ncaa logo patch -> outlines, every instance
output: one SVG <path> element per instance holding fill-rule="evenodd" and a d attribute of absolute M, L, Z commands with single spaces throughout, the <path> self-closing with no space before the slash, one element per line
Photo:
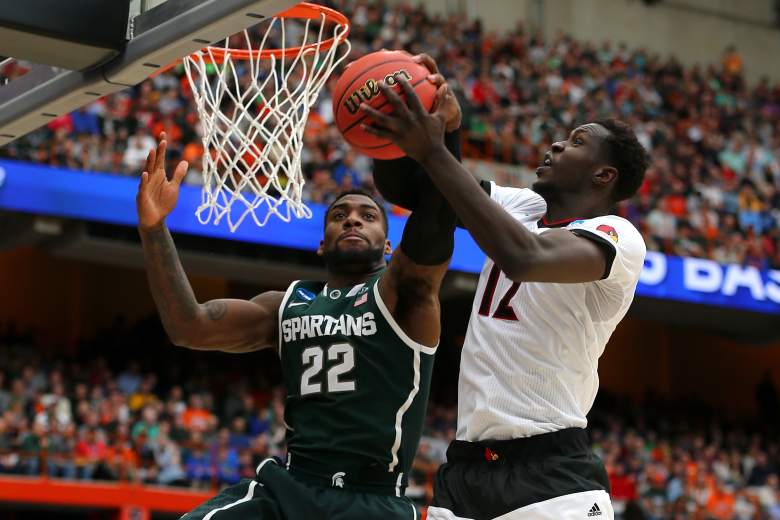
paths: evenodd
<path fill-rule="evenodd" d="M 618 243 L 618 235 L 616 231 L 612 226 L 606 225 L 598 225 L 597 230 L 602 232 L 608 235 L 613 242 Z"/>
<path fill-rule="evenodd" d="M 315 299 L 316 295 L 310 291 L 307 291 L 309 290 L 302 288 L 300 288 L 296 290 L 296 296 L 297 296 L 304 300 L 308 301 L 312 301 Z"/>

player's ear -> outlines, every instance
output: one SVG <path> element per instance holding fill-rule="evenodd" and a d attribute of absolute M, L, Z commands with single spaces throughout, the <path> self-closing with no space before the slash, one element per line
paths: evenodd
<path fill-rule="evenodd" d="M 601 187 L 606 187 L 617 179 L 618 173 L 617 169 L 611 166 L 605 166 L 597 170 L 593 178 L 594 183 L 595 183 Z"/>
<path fill-rule="evenodd" d="M 392 253 L 392 249 L 390 240 L 386 240 L 385 243 L 384 253 L 387 255 L 391 254 Z"/>
<path fill-rule="evenodd" d="M 321 240 L 318 248 L 316 254 L 319 256 L 323 256 L 324 252 L 324 240 Z"/>

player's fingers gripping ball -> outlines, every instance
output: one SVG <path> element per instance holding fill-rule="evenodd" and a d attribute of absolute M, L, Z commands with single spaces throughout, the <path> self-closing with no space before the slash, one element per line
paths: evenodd
<path fill-rule="evenodd" d="M 383 81 L 398 92 L 405 99 L 397 78 L 403 77 L 410 83 L 426 110 L 431 111 L 435 101 L 437 88 L 428 78 L 431 73 L 425 66 L 414 61 L 409 54 L 399 51 L 388 51 L 384 50 L 369 54 L 349 64 L 337 82 L 333 96 L 333 109 L 337 126 L 347 142 L 363 154 L 378 159 L 395 159 L 405 155 L 402 150 L 386 139 L 369 134 L 361 128 L 361 124 L 372 124 L 371 118 L 359 109 L 362 102 L 384 113 L 392 113 L 392 107 L 378 86 Z"/>

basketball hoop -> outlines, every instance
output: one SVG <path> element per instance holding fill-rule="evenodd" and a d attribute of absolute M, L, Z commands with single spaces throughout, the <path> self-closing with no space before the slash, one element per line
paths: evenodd
<path fill-rule="evenodd" d="M 249 214 L 258 226 L 264 226 L 272 214 L 289 223 L 293 214 L 297 218 L 311 218 L 311 211 L 302 201 L 304 180 L 301 165 L 304 126 L 321 89 L 334 69 L 349 53 L 351 47 L 347 39 L 350 27 L 346 16 L 332 9 L 309 3 L 301 3 L 292 8 L 264 21 L 267 26 L 261 32 L 258 26 L 243 31 L 244 49 L 230 48 L 228 37 L 222 47 L 207 47 L 183 59 L 183 65 L 192 90 L 203 129 L 203 178 L 202 199 L 196 213 L 201 224 L 219 224 L 224 217 L 233 232 Z M 295 46 L 287 46 L 287 39 L 295 38 L 299 38 Z M 255 34 L 262 35 L 258 42 L 252 42 Z M 292 28 L 289 19 L 299 21 Z"/>

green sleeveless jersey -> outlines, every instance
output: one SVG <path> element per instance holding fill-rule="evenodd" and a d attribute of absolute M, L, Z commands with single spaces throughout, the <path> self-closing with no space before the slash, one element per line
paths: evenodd
<path fill-rule="evenodd" d="M 297 281 L 291 284 L 283 299 L 279 314 L 280 355 L 287 392 L 285 412 L 289 465 L 332 480 L 334 486 L 371 480 L 371 475 L 380 475 L 383 482 L 390 477 L 397 490 L 404 486 L 420 439 L 426 410 L 435 350 L 412 341 L 394 320 L 380 298 L 378 284 L 383 271 L 362 284 L 332 290 L 322 282 Z"/>

